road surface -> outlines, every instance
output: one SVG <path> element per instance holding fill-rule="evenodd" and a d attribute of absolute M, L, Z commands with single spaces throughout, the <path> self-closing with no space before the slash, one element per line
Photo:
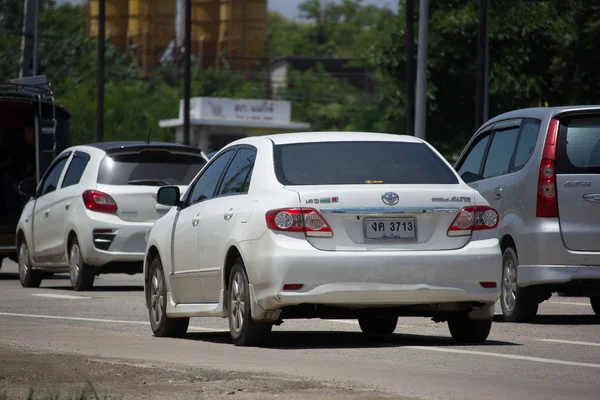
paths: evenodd
<path fill-rule="evenodd" d="M 29 387 L 41 391 L 82 388 L 89 379 L 96 389 L 119 398 L 158 398 L 173 394 L 178 398 L 223 398 L 250 399 L 287 398 L 368 399 L 597 399 L 600 391 L 600 318 L 595 316 L 587 298 L 554 297 L 541 305 L 538 317 L 530 324 L 506 324 L 498 314 L 487 343 L 477 346 L 458 345 L 452 341 L 446 325 L 423 318 L 401 318 L 394 335 L 382 341 L 365 341 L 355 320 L 290 320 L 275 328 L 271 341 L 261 348 L 234 348 L 229 337 L 227 320 L 218 318 L 196 318 L 191 320 L 188 335 L 182 339 L 157 338 L 152 335 L 143 298 L 142 275 L 101 275 L 90 292 L 71 291 L 67 274 L 43 281 L 41 288 L 27 289 L 20 286 L 15 263 L 5 261 L 0 274 L 0 392 L 26 397 Z"/>

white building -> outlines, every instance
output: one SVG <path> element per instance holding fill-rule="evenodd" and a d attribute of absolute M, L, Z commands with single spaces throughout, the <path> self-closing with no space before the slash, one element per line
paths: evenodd
<path fill-rule="evenodd" d="M 312 128 L 309 123 L 303 123 L 291 122 L 291 103 L 287 101 L 279 101 L 223 98 L 205 97 L 190 98 L 190 145 L 201 149 L 206 153 L 218 150 L 229 143 L 242 137 L 279 133 L 308 131 Z M 160 128 L 176 128 L 176 143 L 183 143 L 183 113 L 184 103 L 181 99 L 178 118 L 159 121 Z"/>

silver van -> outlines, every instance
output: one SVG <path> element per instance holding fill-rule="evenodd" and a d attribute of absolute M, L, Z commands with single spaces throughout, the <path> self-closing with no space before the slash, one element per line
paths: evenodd
<path fill-rule="evenodd" d="M 557 293 L 566 296 L 589 297 L 595 314 L 600 316 L 600 106 L 551 107 L 522 109 L 502 114 L 486 122 L 473 136 L 458 159 L 455 168 L 464 181 L 480 192 L 501 215 L 499 232 L 503 254 L 501 307 L 505 320 L 513 322 L 528 322 L 536 316 L 539 304 Z"/>

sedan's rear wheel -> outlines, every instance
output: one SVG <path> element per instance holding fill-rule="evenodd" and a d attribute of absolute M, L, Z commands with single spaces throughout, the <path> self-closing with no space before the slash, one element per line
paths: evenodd
<path fill-rule="evenodd" d="M 390 335 L 394 332 L 397 326 L 398 317 L 364 317 L 358 319 L 360 327 L 364 334 L 369 335 Z"/>
<path fill-rule="evenodd" d="M 594 297 L 590 297 L 590 302 L 592 307 L 594 311 L 597 316 L 600 316 L 600 296 L 592 296 Z"/>
<path fill-rule="evenodd" d="M 149 295 L 148 309 L 151 328 L 155 336 L 162 337 L 182 337 L 186 334 L 189 324 L 190 317 L 178 318 L 171 318 L 167 316 L 166 311 L 167 292 L 162 263 L 160 258 L 157 254 L 152 261 L 150 268 Z"/>
<path fill-rule="evenodd" d="M 517 283 L 518 264 L 518 258 L 516 252 L 509 247 L 503 251 L 503 260 L 501 303 L 502 312 L 506 321 L 513 322 L 528 322 L 534 319 L 537 313 L 539 302 L 535 292 L 534 288 L 525 288 L 519 287 Z"/>
<path fill-rule="evenodd" d="M 77 239 L 75 236 L 71 241 L 69 253 L 70 278 L 72 289 L 76 291 L 81 291 L 90 290 L 93 286 L 95 278 L 95 271 L 93 267 L 84 262 L 80 247 Z"/>
<path fill-rule="evenodd" d="M 481 343 L 485 341 L 489 335 L 492 324 L 492 319 L 484 320 L 469 320 L 465 313 L 460 315 L 452 317 L 448 320 L 448 324 L 450 332 L 454 340 L 460 343 Z"/>
<path fill-rule="evenodd" d="M 253 320 L 251 314 L 251 310 L 248 278 L 241 259 L 238 259 L 232 269 L 229 280 L 228 291 L 228 316 L 231 336 L 235 345 L 240 346 L 251 346 L 259 344 L 270 332 L 272 328 L 272 324 Z"/>
<path fill-rule="evenodd" d="M 24 238 L 19 245 L 18 260 L 18 264 L 19 276 L 22 287 L 39 287 L 42 281 L 43 277 L 43 273 L 40 271 L 32 269 L 31 261 L 27 245 Z"/>

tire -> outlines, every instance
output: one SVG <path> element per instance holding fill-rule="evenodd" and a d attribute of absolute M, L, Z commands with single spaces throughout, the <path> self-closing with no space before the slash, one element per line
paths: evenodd
<path fill-rule="evenodd" d="M 70 241 L 69 252 L 69 272 L 72 289 L 76 291 L 84 291 L 92 289 L 95 278 L 95 269 L 84 262 L 80 247 L 77 238 L 75 237 Z"/>
<path fill-rule="evenodd" d="M 249 281 L 242 260 L 238 258 L 232 268 L 228 283 L 227 300 L 228 317 L 231 337 L 235 346 L 254 346 L 260 344 L 262 340 L 268 336 L 272 329 L 272 324 L 253 320 L 251 314 L 251 310 L 249 288 Z"/>
<path fill-rule="evenodd" d="M 43 277 L 43 273 L 38 270 L 33 270 L 31 266 L 31 259 L 29 254 L 27 244 L 24 238 L 19 245 L 18 267 L 19 273 L 19 277 L 22 287 L 30 288 L 35 287 L 39 287 L 42 281 Z"/>
<path fill-rule="evenodd" d="M 148 307 L 150 323 L 153 334 L 158 337 L 184 337 L 188 329 L 190 317 L 180 318 L 171 318 L 166 315 L 167 303 L 167 294 L 165 277 L 160 256 L 156 255 L 152 261 L 150 267 L 148 298 Z"/>
<path fill-rule="evenodd" d="M 593 309 L 593 310 L 597 316 L 600 316 L 600 296 L 592 296 L 594 297 L 590 297 L 590 302 Z"/>
<path fill-rule="evenodd" d="M 390 335 L 394 332 L 397 326 L 398 317 L 365 317 L 358 319 L 359 325 L 362 331 L 366 335 L 372 336 Z"/>
<path fill-rule="evenodd" d="M 492 319 L 486 320 L 469 320 L 465 313 L 459 316 L 455 316 L 448 319 L 448 327 L 453 339 L 457 342 L 475 344 L 484 342 L 489 335 L 492 324 Z"/>
<path fill-rule="evenodd" d="M 519 264 L 517 254 L 513 248 L 509 247 L 503 251 L 501 294 L 500 301 L 503 314 L 506 321 L 511 322 L 529 322 L 533 320 L 537 314 L 539 303 L 538 297 L 534 288 L 523 288 L 518 286 L 517 281 L 518 266 Z"/>

